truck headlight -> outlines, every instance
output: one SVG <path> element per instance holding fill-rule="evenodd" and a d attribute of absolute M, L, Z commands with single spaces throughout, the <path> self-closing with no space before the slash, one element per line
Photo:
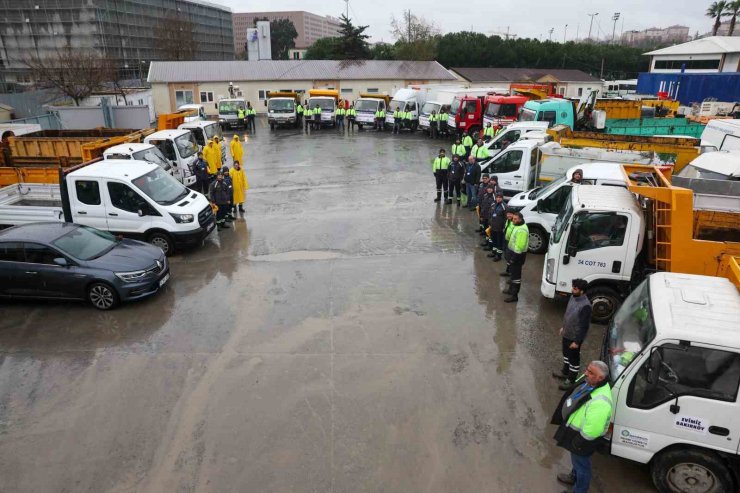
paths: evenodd
<path fill-rule="evenodd" d="M 138 271 L 124 272 L 116 272 L 115 274 L 121 281 L 129 283 L 139 281 L 146 277 L 147 273 L 143 269 Z"/>
<path fill-rule="evenodd" d="M 194 215 L 192 214 L 182 214 L 170 213 L 170 214 L 177 224 L 178 223 L 190 223 L 194 221 Z"/>
<path fill-rule="evenodd" d="M 545 275 L 546 281 L 552 284 L 554 284 L 554 280 L 553 279 L 554 273 L 555 259 L 553 258 L 548 258 L 546 262 L 546 266 Z"/>

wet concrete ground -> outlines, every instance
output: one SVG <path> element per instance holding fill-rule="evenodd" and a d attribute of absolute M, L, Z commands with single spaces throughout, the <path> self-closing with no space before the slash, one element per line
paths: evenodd
<path fill-rule="evenodd" d="M 173 257 L 171 283 L 155 297 L 104 314 L 84 305 L 34 302 L 0 304 L 0 492 L 560 492 L 555 473 L 569 467 L 568 453 L 554 446 L 549 418 L 561 394 L 549 373 L 560 364 L 558 335 L 564 305 L 542 299 L 538 289 L 543 257 L 529 255 L 519 304 L 502 303 L 500 269 L 479 249 L 473 212 L 432 203 L 434 186 L 430 162 L 440 145 L 418 136 L 361 132 L 343 137 L 328 129 L 309 136 L 288 129 L 271 134 L 263 125 L 244 148 L 250 186 L 246 215 L 235 222 L 235 229 L 213 234 L 202 248 Z M 646 467 L 599 455 L 592 492 L 652 492 Z M 604 328 L 592 325 L 584 354 L 595 358 Z"/>

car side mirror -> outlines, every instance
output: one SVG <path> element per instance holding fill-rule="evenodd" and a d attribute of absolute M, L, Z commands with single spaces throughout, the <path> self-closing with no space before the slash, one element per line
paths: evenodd
<path fill-rule="evenodd" d="M 69 265 L 66 259 L 62 257 L 58 257 L 53 259 L 53 263 L 59 266 L 64 267 Z"/>
<path fill-rule="evenodd" d="M 142 217 L 146 215 L 144 211 L 141 209 L 140 208 L 137 212 L 140 218 L 141 217 Z"/>

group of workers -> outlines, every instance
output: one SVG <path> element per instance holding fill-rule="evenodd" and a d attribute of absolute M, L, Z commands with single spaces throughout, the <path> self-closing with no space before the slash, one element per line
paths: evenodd
<path fill-rule="evenodd" d="M 234 163 L 231 168 L 223 164 L 223 156 L 219 139 L 216 135 L 198 154 L 193 171 L 196 177 L 195 189 L 208 197 L 216 213 L 216 222 L 218 229 L 229 228 L 237 212 L 244 213 L 244 205 L 249 185 L 243 165 L 243 147 L 238 135 L 234 135 L 229 144 L 229 149 Z"/>
<path fill-rule="evenodd" d="M 237 110 L 237 116 L 240 127 L 245 129 L 247 133 L 256 133 L 255 119 L 256 115 L 256 110 L 252 107 L 251 102 L 247 102 L 246 108 L 240 106 Z"/>

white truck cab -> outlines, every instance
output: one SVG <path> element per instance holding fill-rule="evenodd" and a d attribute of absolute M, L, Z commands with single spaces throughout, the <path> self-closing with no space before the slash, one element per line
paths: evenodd
<path fill-rule="evenodd" d="M 143 143 L 129 143 L 127 144 L 122 144 L 110 147 L 104 151 L 103 156 L 104 160 L 133 160 L 150 162 L 158 165 L 166 172 L 170 175 L 177 178 L 179 174 L 176 166 L 167 159 L 164 156 L 158 148 L 151 144 Z"/>
<path fill-rule="evenodd" d="M 187 110 L 194 111 L 190 116 L 185 117 L 185 122 L 189 122 L 203 120 L 207 120 L 207 116 L 204 105 L 200 104 L 186 104 L 178 107 L 178 111 Z"/>
<path fill-rule="evenodd" d="M 713 119 L 708 122 L 701 135 L 701 145 L 703 149 L 726 150 L 740 150 L 740 120 L 720 119 Z"/>
<path fill-rule="evenodd" d="M 176 164 L 178 172 L 178 180 L 186 186 L 190 186 L 194 184 L 196 180 L 193 170 L 199 148 L 191 131 L 184 129 L 176 130 L 164 130 L 155 132 L 144 138 L 144 143 L 155 145 L 167 159 Z"/>
<path fill-rule="evenodd" d="M 178 126 L 178 129 L 189 130 L 192 134 L 194 139 L 198 146 L 200 151 L 202 151 L 209 141 L 218 136 L 221 149 L 223 164 L 227 164 L 227 158 L 229 155 L 226 148 L 226 143 L 223 137 L 223 133 L 221 125 L 217 122 L 213 121 L 194 121 L 184 123 Z"/>
<path fill-rule="evenodd" d="M 516 195 L 510 199 L 507 205 L 507 210 L 521 212 L 528 227 L 530 235 L 529 244 L 529 253 L 544 253 L 548 247 L 549 236 L 558 214 L 570 197 L 573 186 L 571 180 L 575 170 L 580 169 L 583 173 L 583 184 L 627 187 L 627 183 L 620 163 L 586 163 L 572 167 L 561 177 L 544 185 Z"/>
<path fill-rule="evenodd" d="M 551 232 L 541 282 L 541 293 L 548 298 L 564 297 L 570 294 L 573 279 L 585 279 L 589 284 L 588 293 L 593 309 L 593 321 L 606 322 L 619 304 L 618 292 L 629 292 L 636 262 L 640 259 L 635 252 L 641 252 L 645 238 L 645 222 L 643 212 L 633 194 L 626 188 L 615 186 L 574 185 L 567 201 L 558 214 Z"/>
<path fill-rule="evenodd" d="M 313 110 L 318 105 L 321 110 L 321 116 L 320 120 L 322 126 L 336 126 L 336 118 L 337 100 L 335 97 L 327 96 L 312 96 L 308 98 L 308 107 Z"/>
<path fill-rule="evenodd" d="M 740 181 L 740 148 L 737 150 L 725 150 L 701 154 L 693 160 L 679 172 L 676 176 L 693 179 L 706 179 L 717 180 Z"/>
<path fill-rule="evenodd" d="M 362 96 L 354 101 L 354 108 L 357 113 L 355 120 L 355 122 L 360 129 L 365 125 L 373 126 L 375 123 L 375 115 L 376 111 L 383 110 L 387 112 L 386 103 L 387 96 L 378 95 L 378 97 L 372 97 L 368 95 L 360 95 Z"/>
<path fill-rule="evenodd" d="M 247 106 L 244 98 L 223 98 L 217 104 L 219 122 L 223 128 L 235 128 L 244 125 L 244 122 L 240 122 L 238 115 L 239 109 L 246 110 Z"/>
<path fill-rule="evenodd" d="M 548 129 L 547 122 L 516 122 L 507 126 L 503 129 L 492 139 L 483 145 L 489 149 L 490 154 L 494 156 L 500 152 L 503 148 L 517 141 L 525 135 L 531 132 L 544 132 Z"/>
<path fill-rule="evenodd" d="M 424 92 L 406 88 L 407 89 L 400 89 L 396 92 L 391 100 L 386 113 L 386 125 L 392 126 L 395 121 L 393 114 L 396 110 L 412 113 L 412 120 L 418 122 L 421 108 L 425 102 L 426 93 Z"/>
<path fill-rule="evenodd" d="M 660 272 L 651 275 L 630 294 L 612 319 L 604 341 L 602 358 L 609 366 L 614 408 L 609 448 L 612 455 L 650 465 L 653 482 L 660 492 L 738 492 L 740 465 L 738 458 L 740 443 L 740 404 L 738 397 L 740 386 L 740 298 L 737 288 L 726 278 Z"/>
<path fill-rule="evenodd" d="M 268 92 L 267 97 L 267 114 L 269 127 L 273 130 L 277 127 L 283 126 L 298 127 L 297 105 L 300 99 L 297 93 L 289 92 L 280 92 L 276 93 Z"/>

